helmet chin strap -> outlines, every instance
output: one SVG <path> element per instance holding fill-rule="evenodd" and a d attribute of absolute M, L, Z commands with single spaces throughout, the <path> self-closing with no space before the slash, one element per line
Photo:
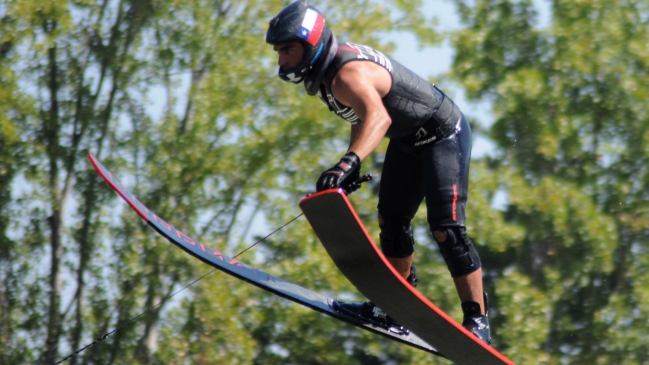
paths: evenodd
<path fill-rule="evenodd" d="M 304 77 L 305 76 L 296 76 L 298 75 L 297 68 L 294 68 L 289 70 L 285 70 L 280 67 L 278 71 L 278 77 L 282 80 L 288 82 L 296 83 L 297 84 L 303 81 Z"/>
<path fill-rule="evenodd" d="M 284 72 L 283 75 L 286 79 L 286 81 L 289 81 L 295 83 L 299 83 L 303 81 L 303 78 L 296 77 L 295 70 L 293 69 L 288 72 Z M 283 70 L 280 70 L 280 76 L 283 80 L 284 79 L 281 75 Z"/>

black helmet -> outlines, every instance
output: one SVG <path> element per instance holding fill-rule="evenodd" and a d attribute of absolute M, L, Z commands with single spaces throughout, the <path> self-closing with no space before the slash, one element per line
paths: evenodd
<path fill-rule="evenodd" d="M 297 0 L 285 8 L 275 17 L 270 22 L 265 41 L 269 44 L 276 45 L 293 41 L 301 41 L 304 47 L 304 55 L 301 63 L 293 69 L 289 70 L 285 70 L 279 69 L 279 76 L 282 80 L 293 82 L 297 84 L 303 81 L 316 62 L 325 52 L 325 48 L 332 35 L 331 31 L 326 27 L 324 17 L 315 7 L 308 5 L 306 0 Z"/>

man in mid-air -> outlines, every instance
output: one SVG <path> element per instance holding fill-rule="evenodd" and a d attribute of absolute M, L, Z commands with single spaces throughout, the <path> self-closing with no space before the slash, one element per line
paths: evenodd
<path fill-rule="evenodd" d="M 308 95 L 318 95 L 330 110 L 351 124 L 350 144 L 346 154 L 332 167 L 322 173 L 316 185 L 317 191 L 334 188 L 348 188 L 360 175 L 361 162 L 376 148 L 384 137 L 390 138 L 381 175 L 378 208 L 381 250 L 394 269 L 415 287 L 417 282 L 413 265 L 414 243 L 411 221 L 425 197 L 428 212 L 427 221 L 456 286 L 464 315 L 463 326 L 486 343 L 491 341 L 486 299 L 483 290 L 481 260 L 465 229 L 465 207 L 467 199 L 471 142 L 471 132 L 468 122 L 453 101 L 435 86 L 380 52 L 369 47 L 352 43 L 339 43 L 325 23 L 323 15 L 305 0 L 298 0 L 289 5 L 270 21 L 266 39 L 278 54 L 279 76 L 282 80 L 304 84 Z M 396 325 L 388 315 L 370 302 L 360 303 L 336 302 L 336 310 L 382 324 Z"/>

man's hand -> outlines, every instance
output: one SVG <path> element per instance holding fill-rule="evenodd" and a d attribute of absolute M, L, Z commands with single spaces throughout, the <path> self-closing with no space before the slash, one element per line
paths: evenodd
<path fill-rule="evenodd" d="M 361 162 L 359 157 L 353 152 L 349 152 L 341 158 L 339 162 L 336 165 L 322 173 L 316 185 L 316 190 L 319 191 L 340 187 L 345 188 L 360 177 L 360 172 Z"/>

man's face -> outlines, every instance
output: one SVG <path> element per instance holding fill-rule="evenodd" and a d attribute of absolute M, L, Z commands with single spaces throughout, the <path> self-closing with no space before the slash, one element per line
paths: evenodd
<path fill-rule="evenodd" d="M 302 60 L 303 56 L 304 50 L 302 43 L 298 41 L 292 41 L 290 42 L 276 45 L 272 48 L 278 53 L 278 64 L 280 68 L 284 71 L 292 70 L 298 66 Z"/>

